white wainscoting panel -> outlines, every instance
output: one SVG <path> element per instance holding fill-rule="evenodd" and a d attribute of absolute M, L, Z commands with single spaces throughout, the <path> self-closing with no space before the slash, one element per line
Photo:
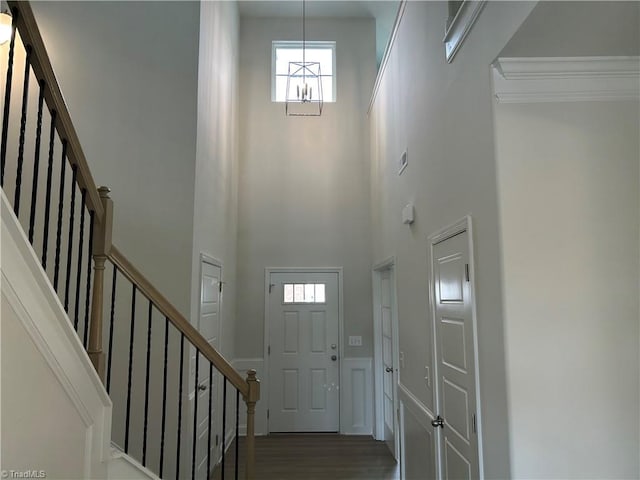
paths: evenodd
<path fill-rule="evenodd" d="M 106 478 L 110 452 L 111 418 L 112 404 L 60 302 L 18 222 L 3 192 L 0 214 L 1 220 L 1 329 L 2 362 L 0 369 L 2 380 L 2 401 L 1 416 L 3 435 L 0 469 L 19 471 L 31 470 L 41 471 L 49 478 Z"/>
<path fill-rule="evenodd" d="M 434 417 L 427 407 L 414 396 L 404 385 L 400 384 L 398 389 L 400 400 L 401 446 L 401 479 L 406 480 L 414 480 L 426 478 L 436 479 L 436 443 L 435 430 L 430 423 Z"/>
<path fill-rule="evenodd" d="M 342 434 L 354 434 L 371 435 L 373 431 L 373 394 L 372 365 L 373 359 L 369 357 L 357 358 L 342 358 L 341 399 L 341 408 L 340 425 Z"/>
<path fill-rule="evenodd" d="M 255 424 L 255 429 L 256 435 L 267 435 L 267 410 L 268 398 L 267 383 L 263 381 L 261 387 L 260 399 L 256 405 Z M 235 360 L 231 363 L 238 372 L 244 377 L 249 369 L 256 369 L 258 380 L 266 378 L 264 367 L 264 358 L 240 358 Z M 246 405 L 241 397 L 240 404 L 239 433 L 242 436 L 246 435 Z"/>

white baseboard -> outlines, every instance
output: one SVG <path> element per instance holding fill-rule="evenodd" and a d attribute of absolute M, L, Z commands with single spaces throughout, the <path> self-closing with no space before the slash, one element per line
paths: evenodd
<path fill-rule="evenodd" d="M 372 357 L 367 357 L 342 358 L 340 430 L 342 434 L 350 434 L 371 435 L 373 431 L 373 400 Z"/>
<path fill-rule="evenodd" d="M 112 444 L 111 458 L 108 464 L 108 474 L 107 478 L 110 480 L 135 480 L 161 480 L 158 476 L 148 469 L 143 466 L 137 461 L 125 453 L 118 447 L 114 444 Z"/>

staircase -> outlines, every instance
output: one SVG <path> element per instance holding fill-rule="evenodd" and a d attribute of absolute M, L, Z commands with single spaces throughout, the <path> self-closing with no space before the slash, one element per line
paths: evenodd
<path fill-rule="evenodd" d="M 2 470 L 20 472 L 40 467 L 49 478 L 211 478 L 215 471 L 222 478 L 254 478 L 254 419 L 260 388 L 254 369 L 244 379 L 231 365 L 115 246 L 111 238 L 114 204 L 107 187 L 96 188 L 29 3 L 10 0 L 13 29 L 6 56 L 1 56 L 3 77 L 0 182 L 2 186 L 2 291 L 3 319 L 2 352 L 3 396 L 3 417 L 22 422 L 10 439 L 3 428 Z M 246 438 L 238 442 L 240 400 L 246 405 Z M 18 374 L 18 362 L 25 362 L 25 376 L 33 375 L 32 382 Z M 72 447 L 73 439 L 84 438 L 84 448 Z M 29 445 L 26 456 L 20 445 Z M 16 391 L 31 392 L 23 398 Z"/>

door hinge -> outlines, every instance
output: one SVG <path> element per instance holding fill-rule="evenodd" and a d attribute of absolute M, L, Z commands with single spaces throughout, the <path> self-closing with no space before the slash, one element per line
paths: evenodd
<path fill-rule="evenodd" d="M 267 413 L 267 419 L 269 419 L 270 415 L 270 411 L 268 408 Z"/>
<path fill-rule="evenodd" d="M 465 264 L 465 277 L 467 282 L 471 281 L 470 280 L 469 268 L 469 264 Z"/>
<path fill-rule="evenodd" d="M 473 414 L 472 417 L 472 425 L 473 433 L 476 434 L 477 434 L 477 423 L 476 414 Z"/>
<path fill-rule="evenodd" d="M 270 345 L 269 344 L 267 351 L 268 349 L 268 355 L 270 355 L 271 349 Z"/>
<path fill-rule="evenodd" d="M 215 439 L 215 445 L 217 446 L 219 443 L 219 436 L 220 435 L 216 434 Z"/>
<path fill-rule="evenodd" d="M 220 281 L 218 283 L 219 293 L 222 293 L 223 287 L 224 282 Z"/>

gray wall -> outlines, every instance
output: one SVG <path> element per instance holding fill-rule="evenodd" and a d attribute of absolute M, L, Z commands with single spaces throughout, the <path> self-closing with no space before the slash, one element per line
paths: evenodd
<path fill-rule="evenodd" d="M 507 45 L 500 55 L 505 57 L 566 56 L 601 56 L 638 55 L 640 51 L 640 3 L 625 1 L 589 1 L 585 2 L 563 1 L 541 1 Z"/>
<path fill-rule="evenodd" d="M 533 8 L 533 4 L 524 2 L 488 3 L 452 64 L 445 62 L 442 34 L 447 14 L 446 2 L 408 2 L 371 114 L 371 173 L 372 181 L 373 261 L 380 261 L 394 254 L 397 259 L 396 268 L 400 350 L 404 353 L 404 364 L 400 374 L 402 384 L 428 409 L 433 411 L 434 393 L 425 380 L 425 365 L 433 372 L 431 316 L 429 305 L 429 271 L 427 236 L 470 214 L 474 222 L 480 383 L 481 387 L 485 478 L 510 478 L 507 418 L 507 392 L 503 335 L 498 211 L 489 66 Z M 401 209 L 409 200 L 415 204 L 417 221 L 410 227 L 401 223 Z M 411 449 L 405 452 L 407 461 L 415 470 L 422 464 L 419 451 Z M 404 149 L 408 149 L 409 165 L 400 177 L 397 173 L 397 162 Z"/>
<path fill-rule="evenodd" d="M 496 105 L 496 122 L 503 259 L 503 275 L 508 373 L 512 474 L 514 478 L 636 478 L 639 473 L 639 317 L 637 292 L 639 279 L 638 252 L 639 185 L 638 102 L 583 102 L 559 104 Z M 607 415 L 593 414 L 604 409 Z"/>
<path fill-rule="evenodd" d="M 203 253 L 221 262 L 224 285 L 221 297 L 219 350 L 229 361 L 234 358 L 236 270 L 236 251 L 238 180 L 238 79 L 239 19 L 236 2 L 205 1 L 200 3 L 200 29 L 197 126 L 197 144 L 195 170 L 194 218 L 192 271 L 191 320 L 194 325 L 198 325 L 201 294 L 200 287 L 201 264 L 199 255 Z M 222 396 L 219 392 L 223 383 L 218 383 L 218 389 L 214 389 L 214 408 L 216 415 L 212 420 L 214 438 L 221 431 Z M 191 449 L 193 422 L 189 420 L 186 429 L 188 433 L 183 464 L 186 472 L 191 473 Z M 188 383 L 190 412 L 186 418 L 193 419 L 193 394 L 194 384 L 192 376 Z M 235 406 L 235 400 L 227 405 L 227 429 L 233 428 L 228 419 L 234 418 Z M 190 349 L 191 372 L 195 372 L 195 349 Z M 208 365 L 200 359 L 200 371 L 208 375 Z M 206 451 L 200 439 L 198 451 Z M 197 410 L 203 411 L 201 402 Z"/>
<path fill-rule="evenodd" d="M 33 5 L 37 20 L 90 167 L 97 184 L 111 186 L 114 203 L 114 242 L 185 315 L 189 316 L 190 300 L 196 134 L 196 100 L 198 57 L 199 5 L 192 2 L 39 2 Z"/>
<path fill-rule="evenodd" d="M 326 103 L 321 117 L 286 117 L 283 103 L 271 103 L 271 46 L 273 40 L 300 40 L 300 23 L 298 19 L 245 18 L 241 23 L 240 52 L 240 126 L 240 186 L 238 248 L 238 271 L 236 357 L 263 357 L 264 267 L 344 267 L 344 297 L 345 335 L 363 335 L 363 346 L 346 348 L 345 356 L 372 356 L 372 309 L 370 259 L 370 238 L 367 105 L 375 74 L 375 26 L 372 20 L 346 19 L 307 20 L 307 40 L 336 40 L 337 72 L 337 103 Z"/>
<path fill-rule="evenodd" d="M 192 277 L 192 320 L 195 325 L 199 315 L 200 293 L 200 253 L 212 256 L 223 263 L 223 279 L 225 283 L 222 298 L 221 351 L 227 358 L 232 359 L 234 355 L 236 271 L 236 248 L 238 185 L 238 79 L 239 21 L 237 6 L 234 2 L 201 2 L 198 102 L 197 151 L 195 169 L 195 190 Z"/>
<path fill-rule="evenodd" d="M 36 15 L 95 180 L 111 187 L 115 206 L 114 242 L 187 317 L 197 322 L 200 293 L 200 252 L 222 260 L 226 285 L 223 297 L 221 353 L 233 359 L 235 312 L 235 278 L 238 158 L 237 135 L 237 79 L 239 20 L 235 2 L 45 2 L 34 5 Z M 114 409 L 113 439 L 122 445 L 124 434 L 124 395 L 126 388 L 127 354 L 114 354 L 112 386 Z M 177 335 L 169 335 L 169 384 L 167 432 L 176 432 L 178 358 L 179 345 Z M 118 352 L 129 344 L 130 292 L 119 282 L 114 347 Z M 132 454 L 140 460 L 143 388 L 134 389 L 132 400 Z M 163 317 L 153 316 L 151 363 L 162 367 Z M 138 297 L 135 343 L 146 343 L 146 302 Z M 157 473 L 159 421 L 149 425 L 149 463 Z M 151 398 L 161 399 L 162 375 L 151 369 Z M 144 385 L 144 368 L 134 368 L 133 385 Z M 171 475 L 175 467 L 175 457 L 165 457 L 165 473 Z M 134 357 L 134 366 L 144 366 L 144 350 L 140 347 Z M 160 402 L 151 401 L 151 417 L 160 418 Z M 188 427 L 184 425 L 185 440 L 183 473 L 187 467 Z M 175 434 L 166 437 L 167 451 L 175 451 Z M 111 271 L 107 272 L 107 290 L 111 290 Z M 189 393 L 185 388 L 183 401 L 186 408 Z"/>
<path fill-rule="evenodd" d="M 505 317 L 512 472 L 513 478 L 637 478 L 640 474 L 640 356 L 638 291 L 639 279 L 639 144 L 638 101 L 505 105 L 495 107 Z M 563 56 L 638 55 L 640 48 L 640 4 L 636 2 L 540 2 L 499 56 Z M 604 407 L 608 413 L 604 416 L 593 414 Z"/>

